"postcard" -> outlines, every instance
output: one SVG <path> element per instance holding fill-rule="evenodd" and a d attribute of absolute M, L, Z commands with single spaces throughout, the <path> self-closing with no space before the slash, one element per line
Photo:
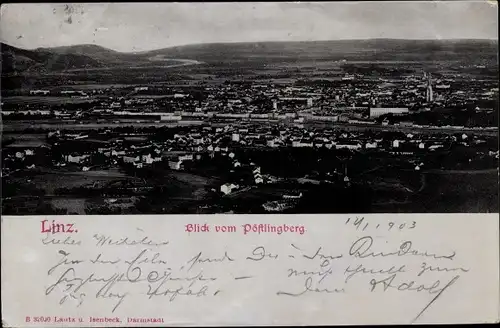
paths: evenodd
<path fill-rule="evenodd" d="M 3 4 L 0 11 L 1 71 L 2 322 L 5 327 L 337 325 L 491 323 L 500 321 L 498 76 L 498 3 L 489 1 L 422 1 L 414 2 L 354 2 L 144 3 Z"/>

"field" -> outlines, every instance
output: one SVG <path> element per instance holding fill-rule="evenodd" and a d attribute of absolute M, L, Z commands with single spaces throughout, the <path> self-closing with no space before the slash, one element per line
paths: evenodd
<path fill-rule="evenodd" d="M 426 173 L 425 181 L 425 185 L 421 191 L 410 197 L 408 202 L 398 203 L 395 202 L 373 206 L 373 211 L 381 213 L 393 212 L 396 213 L 402 212 L 431 213 L 460 213 L 464 212 L 479 213 L 494 213 L 499 211 L 498 196 L 498 173 L 493 170 L 484 170 L 473 173 L 456 171 L 444 171 L 432 173 Z"/>
<path fill-rule="evenodd" d="M 7 143 L 9 144 L 3 147 L 9 148 L 10 147 L 14 148 L 21 147 L 31 147 L 35 148 L 46 144 L 45 140 L 46 138 L 46 134 L 28 134 L 13 133 L 9 134 L 4 134 L 1 141 L 12 140 L 12 143 Z"/>
<path fill-rule="evenodd" d="M 137 84 L 97 84 L 81 83 L 77 83 L 79 84 L 75 84 L 61 85 L 56 87 L 50 88 L 47 89 L 52 90 L 57 90 L 76 89 L 86 91 L 84 90 L 112 89 L 116 89 L 127 88 L 137 86 Z"/>
<path fill-rule="evenodd" d="M 122 182 L 127 182 L 131 183 L 140 179 L 128 176 L 116 169 L 84 172 L 78 171 L 70 172 L 66 167 L 57 171 L 46 170 L 18 171 L 2 181 L 3 205 L 10 207 L 23 206 L 24 199 L 32 197 L 38 198 L 38 204 L 33 202 L 32 206 L 41 206 L 41 204 L 52 205 L 54 208 L 66 210 L 68 214 L 72 213 L 85 214 L 85 204 L 92 198 L 74 195 L 58 194 L 57 189 L 63 188 L 70 189 L 82 187 L 93 188 L 98 189 L 113 183 Z"/>
<path fill-rule="evenodd" d="M 72 213 L 80 215 L 85 215 L 85 207 L 86 199 L 84 198 L 79 198 L 64 197 L 60 198 L 55 198 L 51 200 L 52 205 L 56 208 L 61 209 L 66 209 L 68 214 Z"/>
<path fill-rule="evenodd" d="M 44 190 L 46 195 L 54 195 L 55 188 L 72 188 L 96 184 L 97 183 L 109 183 L 116 180 L 133 179 L 116 170 L 106 171 L 90 171 L 86 172 L 76 171 L 66 171 L 63 169 L 56 171 L 49 170 L 39 171 L 20 171 L 9 177 L 8 183 L 15 184 L 28 185 L 38 189 Z M 19 196 L 28 196 L 26 195 L 16 195 Z"/>
<path fill-rule="evenodd" d="M 2 98 L 2 102 L 10 104 L 37 104 L 41 105 L 45 104 L 50 105 L 55 105 L 71 103 L 77 104 L 82 103 L 86 103 L 91 101 L 90 99 L 72 98 L 68 97 L 46 96 L 12 96 L 10 97 L 6 97 Z"/>
<path fill-rule="evenodd" d="M 170 213 L 174 214 L 178 213 L 191 214 L 198 213 L 201 206 L 210 203 L 211 194 L 210 190 L 219 188 L 221 182 L 216 179 L 209 178 L 186 172 L 174 171 L 163 169 L 157 169 L 152 172 L 152 176 L 148 181 L 157 186 L 137 205 L 137 209 L 142 213 L 151 214 Z"/>

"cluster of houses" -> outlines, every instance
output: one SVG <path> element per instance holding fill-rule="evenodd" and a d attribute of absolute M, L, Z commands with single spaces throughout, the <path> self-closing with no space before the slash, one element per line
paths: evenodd
<path fill-rule="evenodd" d="M 256 167 L 254 163 L 250 163 L 250 167 L 252 167 L 252 172 L 253 178 L 255 185 L 263 184 L 267 182 L 266 181 L 261 173 L 261 168 L 257 166 Z M 240 189 L 242 187 L 238 184 L 232 183 L 224 183 L 224 184 L 220 186 L 220 192 L 221 192 L 225 195 L 231 194 L 233 192 Z"/>
<path fill-rule="evenodd" d="M 288 200 L 273 200 L 275 201 L 270 201 L 263 204 L 262 207 L 268 212 L 281 212 L 287 209 L 292 208 L 295 204 L 296 203 Z"/>
<path fill-rule="evenodd" d="M 61 158 L 53 159 L 55 166 L 65 166 L 69 164 L 79 164 L 83 171 L 91 170 L 94 165 L 94 156 L 97 155 L 108 159 L 106 163 L 114 165 L 122 162 L 140 168 L 165 160 L 172 170 L 183 170 L 185 162 L 201 160 L 203 153 L 212 158 L 218 154 L 231 158 L 233 168 L 241 167 L 242 163 L 235 155 L 235 149 L 254 148 L 318 148 L 355 151 L 385 151 L 395 155 L 409 155 L 426 153 L 448 148 L 453 145 L 461 145 L 467 147 L 485 142 L 484 138 L 476 135 L 460 134 L 422 134 L 386 132 L 354 131 L 341 131 L 331 128 L 319 129 L 286 125 L 272 125 L 240 123 L 215 126 L 193 126 L 178 130 L 173 136 L 161 141 L 151 140 L 145 132 L 121 133 L 108 129 L 104 132 L 74 133 L 49 132 L 47 136 L 59 140 L 85 142 L 95 140 L 95 133 L 112 134 L 116 137 L 106 141 L 100 141 L 99 146 L 89 149 L 65 153 Z M 33 155 L 36 149 L 27 148 L 18 150 L 13 156 L 18 159 Z M 253 167 L 254 183 L 259 184 L 266 182 L 258 167 Z M 123 141 L 128 139 L 138 138 L 140 140 L 132 144 Z M 498 149 L 490 149 L 491 153 Z M 234 186 L 226 190 L 238 188 Z"/>
<path fill-rule="evenodd" d="M 251 170 L 252 174 L 253 181 L 255 185 L 264 184 L 266 181 L 264 177 L 261 172 L 261 167 L 252 162 L 251 161 L 248 165 L 244 165 Z M 240 188 L 239 184 L 230 183 L 226 183 L 220 186 L 220 190 L 223 194 L 227 195 Z M 229 152 L 228 156 L 232 161 L 233 168 L 237 168 L 242 167 L 242 163 L 238 160 L 237 160 L 236 156 L 233 152 Z"/>
<path fill-rule="evenodd" d="M 217 117 L 225 119 L 289 120 L 299 123 L 310 120 L 319 121 L 331 121 L 354 122 L 360 119 L 367 119 L 366 123 L 374 123 L 374 118 L 386 113 L 407 114 L 413 111 L 432 107 L 445 108 L 462 108 L 472 100 L 494 100 L 498 95 L 498 88 L 495 81 L 467 81 L 457 82 L 454 76 L 440 77 L 431 82 L 426 82 L 425 78 L 417 74 L 406 74 L 399 79 L 373 81 L 373 79 L 364 79 L 362 74 L 346 74 L 339 85 L 307 85 L 285 86 L 270 84 L 263 85 L 257 84 L 248 85 L 235 83 L 213 86 L 198 86 L 196 92 L 179 87 L 167 87 L 155 90 L 147 86 L 138 86 L 128 89 L 65 90 L 30 90 L 30 95 L 62 95 L 80 98 L 92 98 L 101 102 L 87 113 L 102 118 L 104 114 L 115 117 L 135 115 L 153 116 L 157 113 L 169 112 L 174 115 L 160 115 L 164 119 L 210 119 Z M 426 93 L 430 85 L 438 91 L 434 95 L 431 107 L 426 99 Z M 156 98 L 140 97 L 144 92 L 157 92 Z M 67 117 L 68 113 L 59 112 L 54 114 L 63 118 Z M 104 93 L 110 97 L 96 97 Z M 195 93 L 204 95 L 198 98 Z"/>
<path fill-rule="evenodd" d="M 456 142 L 465 145 L 469 144 L 468 136 L 464 133 L 459 139 L 455 136 L 415 135 L 410 133 L 388 136 L 383 133 L 366 135 L 362 132 L 340 132 L 329 129 L 317 132 L 303 128 L 287 127 L 280 127 L 278 132 L 271 127 L 255 126 L 239 126 L 227 125 L 223 127 L 214 128 L 210 127 L 196 128 L 189 132 L 176 134 L 170 144 L 175 147 L 181 147 L 196 152 L 228 152 L 228 145 L 239 147 L 286 148 L 284 147 L 301 148 L 313 148 L 344 149 L 355 151 L 375 149 L 384 150 L 403 149 L 410 145 L 416 150 L 427 150 L 432 151 L 443 147 L 445 143 Z M 235 167 L 240 165 L 235 159 Z"/>
<path fill-rule="evenodd" d="M 400 152 L 424 151 L 422 150 L 434 151 L 450 143 L 458 143 L 466 146 L 470 145 L 469 138 L 465 133 L 460 136 L 415 135 L 410 133 L 389 136 L 382 133 L 375 135 L 366 135 L 361 132 L 338 132 L 331 130 L 326 130 L 318 132 L 311 130 L 288 127 L 281 127 L 277 133 L 273 133 L 272 128 L 254 127 L 236 127 L 227 125 L 223 128 L 215 128 L 215 133 L 207 132 L 203 134 L 199 132 L 182 134 L 176 134 L 175 139 L 179 145 L 191 146 L 191 150 L 200 152 L 205 151 L 211 152 L 228 151 L 227 146 L 221 147 L 218 143 L 224 141 L 225 144 L 240 147 L 244 146 L 278 148 L 288 147 L 297 148 L 312 148 L 345 149 L 353 151 L 368 150 L 383 150 Z M 240 165 L 236 160 L 235 167 Z"/>

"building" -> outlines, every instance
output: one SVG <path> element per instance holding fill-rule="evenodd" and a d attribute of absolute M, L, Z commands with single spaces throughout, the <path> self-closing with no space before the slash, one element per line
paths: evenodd
<path fill-rule="evenodd" d="M 240 135 L 236 133 L 233 133 L 232 136 L 232 141 L 237 142 L 241 141 L 240 140 Z"/>
<path fill-rule="evenodd" d="M 182 163 L 184 162 L 177 160 L 170 160 L 172 161 L 168 161 L 169 168 L 173 170 L 181 170 L 182 168 Z"/>
<path fill-rule="evenodd" d="M 178 121 L 182 120 L 182 116 L 178 115 L 162 115 L 160 118 L 161 121 Z"/>
<path fill-rule="evenodd" d="M 179 161 L 183 161 L 192 160 L 194 159 L 193 154 L 184 154 L 186 155 L 181 155 L 178 157 Z"/>
<path fill-rule="evenodd" d="M 430 74 L 428 74 L 427 77 L 428 77 L 427 81 L 426 94 L 426 101 L 428 102 L 432 102 L 434 98 L 433 95 L 432 83 L 432 79 Z"/>
<path fill-rule="evenodd" d="M 85 160 L 91 156 L 89 155 L 76 155 L 74 156 L 70 154 L 66 157 L 66 161 L 72 163 L 80 163 L 84 161 Z"/>
<path fill-rule="evenodd" d="M 226 195 L 231 193 L 234 190 L 239 188 L 239 186 L 234 184 L 226 183 L 227 184 L 223 184 L 220 188 L 220 191 Z"/>
<path fill-rule="evenodd" d="M 361 145 L 359 143 L 355 142 L 342 142 L 344 143 L 339 143 L 335 145 L 336 147 L 336 149 L 342 149 L 357 150 L 361 149 Z"/>
<path fill-rule="evenodd" d="M 272 103 L 273 105 L 273 110 L 276 110 L 274 111 L 278 110 L 278 104 L 276 99 L 273 99 Z"/>
<path fill-rule="evenodd" d="M 313 142 L 309 141 L 299 140 L 296 140 L 292 141 L 292 147 L 302 148 L 303 147 L 307 147 L 311 148 L 315 145 L 313 145 Z"/>
<path fill-rule="evenodd" d="M 265 210 L 269 212 L 280 212 L 287 209 L 292 207 L 294 203 L 290 203 L 289 200 L 284 200 L 282 201 L 269 201 L 262 205 Z"/>
<path fill-rule="evenodd" d="M 140 157 L 138 156 L 123 156 L 122 158 L 124 163 L 132 163 L 136 162 L 140 160 Z"/>
<path fill-rule="evenodd" d="M 375 118 L 383 115 L 390 114 L 397 115 L 401 115 L 409 113 L 409 109 L 407 108 L 385 108 L 374 107 L 370 108 L 370 118 Z"/>
<path fill-rule="evenodd" d="M 290 192 L 292 193 L 285 194 L 282 196 L 284 200 L 285 199 L 298 199 L 302 198 L 302 192 Z"/>
<path fill-rule="evenodd" d="M 435 151 L 436 149 L 443 148 L 443 145 L 437 144 L 438 145 L 433 145 L 428 148 L 430 151 Z"/>
<path fill-rule="evenodd" d="M 112 150 L 111 153 L 112 156 L 122 156 L 126 155 L 126 151 L 125 150 L 121 150 L 117 151 L 118 150 Z"/>
<path fill-rule="evenodd" d="M 47 95 L 51 92 L 48 90 L 30 90 L 30 95 L 36 95 L 40 94 Z"/>
<path fill-rule="evenodd" d="M 297 105 L 304 105 L 308 107 L 312 107 L 313 105 L 313 98 L 309 97 L 305 98 L 306 97 L 280 97 L 278 101 L 284 105 L 284 106 Z"/>
<path fill-rule="evenodd" d="M 142 162 L 143 162 L 147 164 L 151 164 L 153 163 L 153 159 L 151 155 L 152 154 L 148 154 L 146 155 L 142 155 Z"/>

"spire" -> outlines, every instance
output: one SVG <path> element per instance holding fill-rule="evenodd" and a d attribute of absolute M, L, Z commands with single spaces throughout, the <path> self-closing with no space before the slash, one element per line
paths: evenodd
<path fill-rule="evenodd" d="M 350 184 L 350 180 L 347 174 L 347 163 L 345 166 L 344 183 L 345 181 L 348 185 Z"/>
<path fill-rule="evenodd" d="M 429 73 L 427 74 L 426 74 L 428 79 L 427 80 L 426 97 L 426 101 L 428 102 L 432 102 L 433 100 L 432 80 L 431 74 Z"/>

